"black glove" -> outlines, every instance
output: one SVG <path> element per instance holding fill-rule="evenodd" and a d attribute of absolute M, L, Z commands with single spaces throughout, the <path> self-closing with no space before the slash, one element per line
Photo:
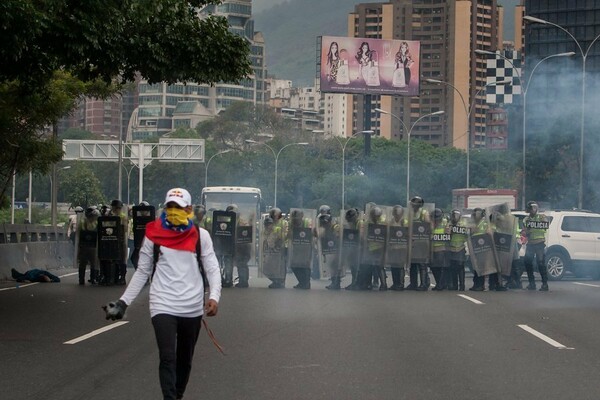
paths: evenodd
<path fill-rule="evenodd" d="M 127 308 L 127 304 L 121 300 L 117 300 L 116 302 L 110 302 L 102 307 L 106 314 L 106 319 L 109 320 L 109 319 L 114 320 L 118 320 L 122 319 L 124 315 Z"/>

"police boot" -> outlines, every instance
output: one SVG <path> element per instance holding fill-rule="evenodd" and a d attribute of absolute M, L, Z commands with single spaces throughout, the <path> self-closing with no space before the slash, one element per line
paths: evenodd
<path fill-rule="evenodd" d="M 358 271 L 354 270 L 351 271 L 352 280 L 350 284 L 351 285 L 346 286 L 345 289 L 346 290 L 356 290 L 357 288 L 357 279 Z"/>
<path fill-rule="evenodd" d="M 92 269 L 90 273 L 90 277 L 89 282 L 90 283 L 93 285 L 97 284 L 98 282 L 98 270 L 96 269 Z"/>
<path fill-rule="evenodd" d="M 358 290 L 371 290 L 372 286 L 371 287 L 372 273 L 372 269 L 370 266 L 363 265 L 359 268 L 357 282 Z"/>
<path fill-rule="evenodd" d="M 382 291 L 386 291 L 388 290 L 387 283 L 387 275 L 384 267 L 379 267 L 377 273 L 378 271 L 378 275 L 380 283 L 379 290 Z"/>
<path fill-rule="evenodd" d="M 426 268 L 419 268 L 419 271 L 418 271 L 421 283 L 416 290 L 419 291 L 427 291 L 429 288 L 429 283 L 428 272 Z"/>
<path fill-rule="evenodd" d="M 403 272 L 403 269 L 399 268 L 391 268 L 392 282 L 392 286 L 388 288 L 391 290 L 397 291 L 401 291 L 404 289 L 404 285 L 400 283 L 401 281 L 401 272 Z"/>
<path fill-rule="evenodd" d="M 440 281 L 438 285 L 439 286 L 438 290 L 441 291 L 447 289 L 448 285 L 447 282 L 449 278 L 449 268 L 441 268 L 440 273 Z"/>
<path fill-rule="evenodd" d="M 464 266 L 463 268 L 459 268 L 457 272 L 458 276 L 458 290 L 461 291 L 465 291 L 465 271 Z"/>
<path fill-rule="evenodd" d="M 410 281 L 408 287 L 407 285 L 406 290 L 416 290 L 418 287 L 418 281 L 417 283 L 418 277 L 418 267 L 415 265 L 411 264 L 409 272 L 409 277 Z"/>
<path fill-rule="evenodd" d="M 246 268 L 238 268 L 238 270 L 239 280 L 235 287 L 242 288 L 248 288 L 249 284 L 248 285 L 249 277 L 249 270 L 246 266 Z"/>
<path fill-rule="evenodd" d="M 341 289 L 340 285 L 341 281 L 341 278 L 339 277 L 332 277 L 331 280 L 331 284 L 327 286 L 326 285 L 326 289 L 333 290 L 339 290 Z"/>
<path fill-rule="evenodd" d="M 85 276 L 86 266 L 80 266 L 78 271 L 79 281 L 79 285 L 85 285 Z"/>
<path fill-rule="evenodd" d="M 437 291 L 441 290 L 441 285 L 442 287 L 441 280 L 441 268 L 436 267 L 432 267 L 431 270 L 436 284 L 434 288 L 431 290 Z"/>
<path fill-rule="evenodd" d="M 473 286 L 468 290 L 473 291 L 483 291 L 485 290 L 484 285 L 485 281 L 485 277 L 481 276 L 477 276 L 476 273 L 473 278 Z"/>
<path fill-rule="evenodd" d="M 495 274 L 490 274 L 488 279 L 489 279 L 488 287 L 490 291 L 494 291 L 497 289 L 499 282 L 499 278 L 498 273 L 493 273 Z"/>
<path fill-rule="evenodd" d="M 529 283 L 527 287 L 528 290 L 536 290 L 535 275 L 534 277 L 533 266 L 531 265 L 526 265 L 526 270 Z"/>

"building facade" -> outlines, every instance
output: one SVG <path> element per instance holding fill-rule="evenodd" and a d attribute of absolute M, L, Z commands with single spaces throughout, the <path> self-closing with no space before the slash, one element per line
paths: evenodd
<path fill-rule="evenodd" d="M 496 51 L 502 47 L 503 9 L 493 0 L 391 0 L 387 3 L 358 4 L 348 18 L 348 35 L 356 37 L 421 41 L 420 97 L 383 96 L 371 96 L 372 101 L 370 111 L 371 129 L 382 136 L 399 140 L 406 136 L 402 124 L 394 117 L 376 112 L 375 107 L 391 112 L 410 127 L 421 115 L 444 110 L 444 115 L 424 119 L 412 130 L 412 136 L 438 146 L 452 146 L 461 148 L 486 146 L 486 114 L 489 107 L 485 102 L 486 68 L 486 57 L 478 54 L 474 50 Z M 363 96 L 354 95 L 348 103 L 347 114 L 352 116 L 353 123 L 346 128 L 346 136 L 363 129 L 365 120 Z M 426 79 L 440 80 L 449 84 L 429 83 Z"/>

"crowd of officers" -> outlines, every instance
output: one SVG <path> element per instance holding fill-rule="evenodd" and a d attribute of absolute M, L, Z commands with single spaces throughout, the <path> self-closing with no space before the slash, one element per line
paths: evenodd
<path fill-rule="evenodd" d="M 194 223 L 211 234 L 216 254 L 221 266 L 223 288 L 234 286 L 234 267 L 238 273 L 237 288 L 249 287 L 249 262 L 255 258 L 258 243 L 259 276 L 265 276 L 271 280 L 270 289 L 284 288 L 287 275 L 291 270 L 297 280 L 296 289 L 311 289 L 311 277 L 320 276 L 331 279 L 327 289 L 342 290 L 342 279 L 347 275 L 350 281 L 344 286 L 346 290 L 406 290 L 427 291 L 431 286 L 429 271 L 435 280 L 433 290 L 465 290 L 465 264 L 469 258 L 473 272 L 473 284 L 469 290 L 484 291 L 487 276 L 489 290 L 505 291 L 509 288 L 522 288 L 521 277 L 523 272 L 519 260 L 519 248 L 526 244 L 524 263 L 528 281 L 527 289 L 536 290 L 534 259 L 541 278 L 541 291 L 548 291 L 547 274 L 544 257 L 547 220 L 534 201 L 527 204 L 527 215 L 519 228 L 518 220 L 510 213 L 509 205 L 503 204 L 486 209 L 475 208 L 468 216 L 456 208 L 446 215 L 440 208 L 427 207 L 422 197 L 414 196 L 407 206 L 384 206 L 368 203 L 363 210 L 352 208 L 342 211 L 339 218 L 333 217 L 330 206 L 322 205 L 319 210 L 294 208 L 285 216 L 279 208 L 272 208 L 260 221 L 260 232 L 257 236 L 255 217 L 243 215 L 234 203 L 222 210 L 210 210 L 209 214 L 201 204 L 194 208 Z M 90 265 L 89 283 L 103 285 L 126 284 L 127 238 L 134 237 L 130 258 L 135 268 L 145 231 L 145 224 L 155 219 L 155 209 L 146 202 L 132 208 L 129 218 L 120 200 L 113 200 L 109 207 L 90 207 L 77 213 L 77 247 L 79 268 L 79 284 L 84 285 L 86 266 Z M 388 270 L 391 274 L 391 284 L 388 284 Z"/>

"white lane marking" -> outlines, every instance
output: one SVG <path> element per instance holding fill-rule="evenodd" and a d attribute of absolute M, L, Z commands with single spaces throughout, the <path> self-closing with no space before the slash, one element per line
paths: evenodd
<path fill-rule="evenodd" d="M 64 344 L 75 344 L 95 336 L 123 325 L 129 323 L 129 321 L 120 321 L 96 330 L 84 335 L 73 339 L 63 343 Z"/>
<path fill-rule="evenodd" d="M 572 350 L 575 348 L 569 347 L 568 347 L 558 342 L 543 334 L 532 328 L 527 325 L 517 325 L 517 326 L 536 337 L 544 341 L 554 347 L 558 349 L 565 349 Z"/>
<path fill-rule="evenodd" d="M 481 305 L 486 304 L 478 300 L 463 294 L 459 294 L 458 296 L 463 298 L 476 304 Z"/>
<path fill-rule="evenodd" d="M 77 272 L 72 272 L 74 273 L 70 273 L 58 276 L 61 278 L 66 277 L 67 277 L 71 276 L 76 275 L 79 273 Z"/>
<path fill-rule="evenodd" d="M 39 284 L 39 282 L 33 282 L 35 283 L 31 283 L 20 285 L 17 282 L 16 286 L 5 288 L 0 289 L 0 291 L 12 290 L 21 288 L 25 287 Z"/>
<path fill-rule="evenodd" d="M 578 285 L 587 286 L 591 287 L 600 288 L 600 285 L 589 284 L 585 283 L 575 282 L 571 282 L 574 284 Z"/>

